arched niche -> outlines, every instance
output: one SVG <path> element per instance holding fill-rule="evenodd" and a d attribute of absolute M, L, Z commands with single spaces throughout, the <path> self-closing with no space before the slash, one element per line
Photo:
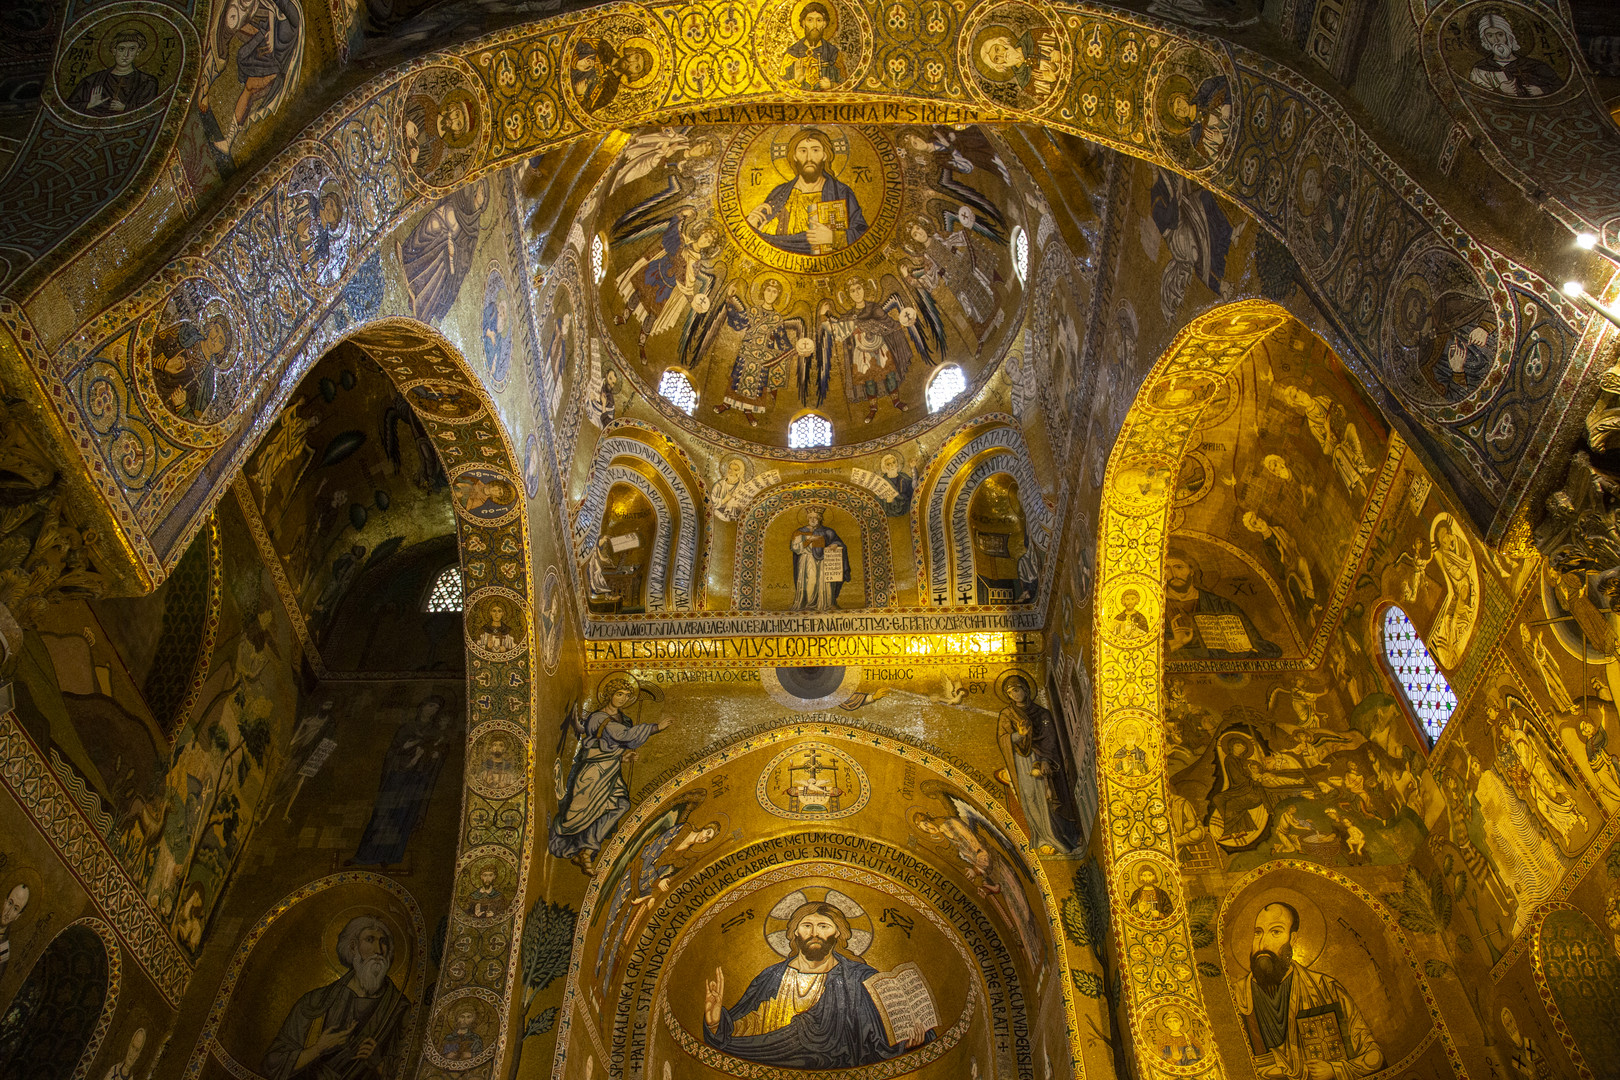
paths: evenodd
<path fill-rule="evenodd" d="M 217 993 L 217 1001 L 191 1053 L 189 1071 L 198 1072 L 212 1058 L 235 1075 L 278 1075 L 298 1060 L 308 1042 L 322 1033 L 313 1027 L 343 984 L 362 979 L 376 1003 L 358 1023 L 376 1043 L 377 1061 L 385 1063 L 384 1075 L 407 1075 L 421 1039 L 427 960 L 427 928 L 416 900 L 401 883 L 381 875 L 352 871 L 321 878 L 281 898 L 247 931 L 231 959 Z M 342 1064 L 339 1056 L 328 1056 L 331 1064 Z"/>
<path fill-rule="evenodd" d="M 40 1080 L 66 1080 L 85 1075 L 104 1038 L 117 1004 L 121 964 L 118 946 L 111 927 L 95 918 L 84 918 L 68 925 L 45 947 L 0 1018 L 0 1075 L 26 1076 Z"/>
<path fill-rule="evenodd" d="M 580 504 L 573 514 L 576 554 L 583 563 L 597 557 L 603 540 L 612 541 L 608 530 L 613 511 L 609 494 L 612 489 L 637 491 L 656 516 L 657 528 L 643 539 L 647 545 L 642 557 L 645 570 L 642 593 L 644 610 L 684 610 L 693 606 L 705 505 L 701 488 L 683 459 L 672 460 L 646 440 L 648 433 L 629 427 L 612 430 L 597 442 L 588 481 Z M 608 557 L 601 559 L 604 573 L 613 560 Z M 583 575 L 590 592 L 589 567 Z M 630 535 L 623 528 L 617 535 Z"/>
<path fill-rule="evenodd" d="M 1620 959 L 1615 950 L 1613 937 L 1584 912 L 1566 903 L 1556 902 L 1540 909 L 1532 922 L 1534 972 L 1537 983 L 1546 988 L 1541 997 L 1556 1027 L 1565 1037 L 1565 1048 L 1583 1076 L 1600 1075 L 1620 1052 Z"/>
<path fill-rule="evenodd" d="M 892 595 L 892 558 L 882 504 L 869 492 L 846 484 L 804 482 L 780 485 L 761 494 L 750 505 L 739 526 L 733 596 L 738 610 L 844 610 L 887 606 Z M 819 544 L 823 565 L 834 542 L 824 531 L 815 538 L 804 532 L 795 551 L 795 537 L 810 527 L 809 516 L 819 510 L 822 531 L 830 528 L 843 548 L 844 576 L 826 608 L 817 608 L 814 596 L 801 604 L 797 597 L 799 563 Z"/>
<path fill-rule="evenodd" d="M 971 569 L 974 593 L 973 602 L 982 605 L 1005 605 L 1033 602 L 1039 589 L 1039 558 L 1030 540 L 1021 504 L 1018 481 L 1009 473 L 996 471 L 982 482 L 963 507 L 970 540 Z M 959 569 L 957 576 L 959 586 L 962 575 Z"/>
<path fill-rule="evenodd" d="M 1314 1051 L 1365 1076 L 1385 1070 L 1399 1076 L 1403 1070 L 1448 1072 L 1454 1052 L 1445 1022 L 1429 1004 L 1433 999 L 1426 974 L 1394 912 L 1356 882 L 1329 869 L 1305 863 L 1269 863 L 1235 881 L 1221 901 L 1215 924 L 1226 993 L 1210 1000 L 1210 1025 L 1230 1068 L 1247 1052 L 1258 1074 L 1268 1061 L 1303 1060 Z M 1266 1012 L 1267 997 L 1282 979 L 1292 978 L 1293 1000 L 1302 1003 L 1291 1023 L 1277 1024 Z M 1184 1007 L 1171 1001 L 1153 1011 L 1147 1028 L 1162 1061 L 1175 1037 L 1165 1013 Z M 1144 923 L 1139 904 L 1128 917 Z M 1127 871 L 1146 864 L 1140 857 L 1127 865 Z"/>
<path fill-rule="evenodd" d="M 1034 545 L 1039 563 L 1053 540 L 1053 529 L 1059 519 L 1045 501 L 1023 437 L 1012 417 L 993 415 L 976 420 L 948 438 L 925 472 L 924 495 L 914 506 L 914 531 L 923 538 L 925 559 L 919 564 L 921 590 L 932 606 L 962 606 L 977 603 L 973 538 L 968 519 L 970 506 L 981 485 L 994 476 L 1006 475 L 1016 490 L 1025 548 Z"/>
<path fill-rule="evenodd" d="M 915 962 L 941 1020 L 931 1040 L 883 1064 L 851 1055 L 849 1076 L 938 1075 L 1042 1076 L 1050 1052 L 1053 1070 L 1065 1070 L 1064 1040 L 1077 1038 L 1051 886 L 1014 814 L 998 800 L 1006 789 L 947 756 L 867 729 L 818 722 L 812 730 L 784 723 L 717 750 L 668 777 L 635 808 L 603 850 L 581 906 L 555 1061 L 555 1074 L 574 1080 L 598 1069 L 616 1077 L 657 1077 L 663 1060 L 677 1072 L 701 1067 L 726 1075 L 756 1076 L 765 1065 L 748 1047 L 705 1035 L 705 981 L 724 968 L 723 1004 L 734 1012 L 750 982 L 792 950 L 792 917 L 808 904 L 837 906 L 844 955 L 885 973 Z M 1065 1006 L 1046 1015 L 1040 1006 L 1049 996 Z M 901 807 L 882 793 L 904 790 Z"/>
<path fill-rule="evenodd" d="M 637 471 L 620 466 L 611 466 L 605 479 L 610 483 L 594 549 L 599 569 L 587 576 L 592 613 L 633 614 L 662 608 L 671 525 L 667 503 L 659 490 Z M 612 591 L 599 594 L 599 587 L 605 583 Z"/>

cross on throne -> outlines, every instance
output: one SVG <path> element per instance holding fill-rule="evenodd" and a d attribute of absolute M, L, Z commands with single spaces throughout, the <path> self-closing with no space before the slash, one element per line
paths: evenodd
<path fill-rule="evenodd" d="M 840 810 L 843 790 L 836 785 L 836 766 L 829 768 L 820 762 L 818 750 L 811 749 L 802 763 L 789 765 L 787 793 L 790 800 L 790 809 L 795 812 L 832 813 Z"/>

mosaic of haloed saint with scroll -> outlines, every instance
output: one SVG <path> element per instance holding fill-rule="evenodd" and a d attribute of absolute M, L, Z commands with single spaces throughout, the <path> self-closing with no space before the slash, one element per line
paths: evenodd
<path fill-rule="evenodd" d="M 927 416 L 926 386 L 941 366 L 960 365 L 971 389 L 990 374 L 1021 322 L 1022 286 L 1010 253 L 1010 237 L 1022 218 L 1015 159 L 993 136 L 977 128 L 790 125 L 646 130 L 633 134 L 605 182 L 605 197 L 593 228 L 600 243 L 598 314 L 622 361 L 653 394 L 671 371 L 687 379 L 698 397 L 688 416 L 664 401 L 672 417 L 742 439 L 785 447 L 791 421 L 811 411 L 831 422 L 833 444 L 843 446 L 896 436 Z"/>

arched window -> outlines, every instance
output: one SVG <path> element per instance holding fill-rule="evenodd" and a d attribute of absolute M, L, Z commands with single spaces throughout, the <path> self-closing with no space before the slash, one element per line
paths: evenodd
<path fill-rule="evenodd" d="M 606 276 L 605 255 L 605 242 L 602 235 L 598 234 L 593 238 L 590 253 L 592 278 L 595 285 L 600 285 Z"/>
<path fill-rule="evenodd" d="M 966 377 L 961 367 L 951 364 L 942 367 L 935 372 L 928 382 L 926 393 L 926 403 L 930 413 L 936 412 L 963 393 L 966 388 Z"/>
<path fill-rule="evenodd" d="M 6 1011 L 0 1015 L 0 1077 L 28 1077 L 32 1080 L 70 1080 L 82 1058 L 94 1052 L 91 1043 L 109 991 L 109 965 L 105 946 L 95 931 L 84 925 L 73 924 L 51 941 L 29 972 Z"/>
<path fill-rule="evenodd" d="M 463 609 L 463 585 L 459 564 L 454 564 L 441 571 L 435 579 L 427 595 L 425 602 L 425 610 L 430 613 L 460 613 Z"/>
<path fill-rule="evenodd" d="M 808 413 L 793 420 L 789 428 L 789 446 L 794 449 L 827 446 L 832 444 L 832 425 L 828 419 L 816 413 Z"/>
<path fill-rule="evenodd" d="M 694 411 L 697 403 L 697 394 L 687 374 L 679 369 L 672 368 L 662 372 L 658 393 L 690 417 Z"/>
<path fill-rule="evenodd" d="M 1011 234 L 1010 243 L 1015 273 L 1020 286 L 1026 282 L 1029 264 L 1029 239 L 1026 230 L 1021 226 L 1015 226 Z"/>
<path fill-rule="evenodd" d="M 1458 700 L 1410 619 L 1401 608 L 1391 605 L 1384 612 L 1383 650 L 1392 675 L 1409 709 L 1417 719 L 1431 746 L 1436 742 L 1457 706 Z"/>

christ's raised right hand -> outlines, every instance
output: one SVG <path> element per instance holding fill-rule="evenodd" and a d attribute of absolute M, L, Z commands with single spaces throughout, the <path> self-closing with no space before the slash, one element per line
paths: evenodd
<path fill-rule="evenodd" d="M 705 980 L 705 1023 L 711 1029 L 717 1029 L 721 1018 L 724 984 L 723 967 L 716 966 L 714 980 Z"/>

